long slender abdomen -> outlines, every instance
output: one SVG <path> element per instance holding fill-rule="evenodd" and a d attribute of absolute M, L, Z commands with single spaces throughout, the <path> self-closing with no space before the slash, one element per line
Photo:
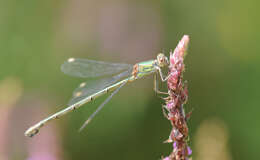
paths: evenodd
<path fill-rule="evenodd" d="M 128 78 L 127 78 L 116 83 L 94 94 L 89 96 L 82 100 L 58 112 L 43 120 L 31 127 L 25 132 L 25 136 L 32 137 L 38 133 L 40 128 L 42 127 L 48 122 L 52 120 L 57 119 L 66 114 L 74 110 L 91 101 L 100 96 L 117 88 L 122 84 L 127 82 L 135 80 L 136 79 L 132 76 Z"/>

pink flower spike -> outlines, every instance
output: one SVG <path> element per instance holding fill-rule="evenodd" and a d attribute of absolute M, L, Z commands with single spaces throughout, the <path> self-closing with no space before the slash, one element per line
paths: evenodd
<path fill-rule="evenodd" d="M 169 77 L 167 81 L 168 91 L 168 97 L 165 98 L 166 102 L 166 109 L 169 111 L 165 117 L 171 122 L 172 128 L 169 138 L 173 144 L 173 148 L 172 153 L 168 156 L 169 160 L 188 160 L 192 152 L 188 145 L 188 135 L 189 131 L 187 123 L 187 119 L 191 116 L 189 115 L 191 114 L 185 115 L 184 109 L 184 105 L 187 101 L 188 97 L 188 87 L 186 81 L 183 80 L 183 74 L 185 65 L 184 64 L 184 58 L 187 51 L 189 40 L 189 36 L 184 35 L 173 52 L 170 52 L 170 64 L 168 73 Z"/>
<path fill-rule="evenodd" d="M 177 65 L 175 64 L 179 63 L 179 61 L 183 61 L 183 59 L 185 55 L 185 54 L 187 51 L 189 41 L 189 37 L 188 35 L 184 35 L 180 41 L 179 42 L 173 53 L 171 51 L 170 56 L 170 65 L 171 63 L 170 69 L 172 65 Z"/>

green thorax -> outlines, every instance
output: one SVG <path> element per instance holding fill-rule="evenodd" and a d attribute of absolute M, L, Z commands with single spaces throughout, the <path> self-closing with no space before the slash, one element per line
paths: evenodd
<path fill-rule="evenodd" d="M 138 71 L 137 75 L 138 77 L 142 77 L 142 76 L 150 74 L 156 71 L 155 64 L 154 60 L 151 60 L 147 61 L 141 62 L 137 64 L 138 66 Z"/>

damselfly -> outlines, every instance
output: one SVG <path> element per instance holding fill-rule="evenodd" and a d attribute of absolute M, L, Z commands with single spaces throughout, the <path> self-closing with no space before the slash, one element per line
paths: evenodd
<path fill-rule="evenodd" d="M 44 126 L 48 122 L 52 120 L 57 119 L 64 115 L 97 98 L 102 95 L 107 93 L 113 91 L 111 94 L 97 109 L 85 122 L 80 129 L 80 130 L 84 128 L 90 121 L 103 107 L 112 97 L 112 96 L 118 92 L 121 87 L 128 83 L 148 75 L 155 73 L 155 79 L 154 88 L 156 92 L 161 93 L 157 88 L 157 74 L 159 73 L 162 81 L 166 81 L 168 77 L 164 77 L 161 68 L 169 65 L 168 58 L 163 54 L 161 53 L 157 55 L 157 59 L 141 62 L 134 65 L 115 63 L 110 63 L 104 62 L 85 59 L 80 59 L 70 58 L 61 66 L 61 70 L 66 74 L 73 76 L 85 78 L 114 75 L 114 76 L 108 78 L 104 78 L 88 84 L 86 83 L 81 83 L 78 88 L 74 91 L 73 96 L 71 100 L 68 105 L 68 107 L 50 116 L 31 127 L 25 132 L 25 136 L 31 137 L 38 133 L 40 128 Z"/>

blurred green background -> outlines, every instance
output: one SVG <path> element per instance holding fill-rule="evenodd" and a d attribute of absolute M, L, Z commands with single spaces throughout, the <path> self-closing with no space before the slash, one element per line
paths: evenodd
<path fill-rule="evenodd" d="M 192 0 L 144 0 L 140 1 L 115 0 L 107 1 L 103 0 L 55 1 L 48 0 L 42 1 L 23 0 L 25 1 L 3 0 L 0 3 L 0 144 L 0 159 L 12 159 L 45 160 L 62 159 L 66 160 L 79 159 L 158 159 L 169 154 L 172 148 L 170 144 L 162 144 L 168 137 L 172 126 L 163 116 L 161 109 L 162 101 L 153 91 L 153 78 L 149 77 L 123 87 L 94 119 L 83 132 L 78 133 L 78 129 L 85 120 L 106 97 L 105 96 L 62 118 L 51 123 L 42 129 L 40 134 L 31 139 L 23 136 L 24 131 L 30 126 L 49 115 L 65 107 L 73 91 L 84 79 L 70 77 L 63 74 L 60 70 L 60 65 L 70 57 L 86 58 L 97 60 L 135 64 L 140 61 L 154 59 L 159 51 L 169 55 L 169 49 L 174 49 L 183 35 L 187 33 L 190 37 L 190 44 L 188 54 L 185 61 L 186 67 L 184 78 L 188 80 L 189 90 L 189 98 L 186 111 L 194 110 L 189 122 L 190 134 L 190 144 L 193 150 L 193 159 L 208 160 L 222 159 L 230 160 L 259 159 L 260 132 L 259 105 L 260 52 L 259 11 L 257 7 L 260 2 L 256 0 L 243 1 L 239 0 L 220 1 Z M 162 88 L 167 89 L 162 83 Z"/>

